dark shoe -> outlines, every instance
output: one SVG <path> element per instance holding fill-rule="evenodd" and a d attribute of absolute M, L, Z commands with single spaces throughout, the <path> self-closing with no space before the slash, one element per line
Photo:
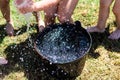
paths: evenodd
<path fill-rule="evenodd" d="M 14 29 L 12 24 L 8 23 L 7 23 L 5 27 L 5 29 L 6 33 L 10 36 L 14 36 Z"/>

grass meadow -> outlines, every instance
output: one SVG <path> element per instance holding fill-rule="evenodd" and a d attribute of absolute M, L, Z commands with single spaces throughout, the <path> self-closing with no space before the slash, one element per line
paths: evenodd
<path fill-rule="evenodd" d="M 1 13 L 0 14 L 0 56 L 2 56 L 4 57 L 9 61 L 7 65 L 4 65 L 0 66 L 0 80 L 50 80 L 48 79 L 55 80 L 56 80 L 54 77 L 48 75 L 44 70 L 44 66 L 42 66 L 41 61 L 38 55 L 36 55 L 35 51 L 33 48 L 31 41 L 29 41 L 29 37 L 30 39 L 31 37 L 33 42 L 35 38 L 37 33 L 36 27 L 36 22 L 34 17 L 31 17 L 31 28 L 30 26 L 29 35 L 27 31 L 26 33 L 27 24 L 23 15 L 18 12 L 15 7 L 13 3 L 13 0 L 11 0 L 10 4 L 11 10 L 11 15 L 14 22 L 14 27 L 16 36 L 12 37 L 7 36 L 4 29 L 5 25 L 5 21 Z M 111 7 L 110 14 L 106 24 L 106 31 L 103 33 L 91 33 L 91 34 L 93 41 L 92 46 L 89 52 L 86 56 L 86 62 L 83 70 L 80 76 L 77 77 L 76 80 L 120 80 L 120 40 L 112 40 L 108 39 L 109 34 L 113 31 L 115 30 L 116 26 L 115 22 L 115 18 L 112 12 L 112 5 Z M 84 28 L 89 27 L 96 25 L 98 17 L 99 7 L 99 0 L 79 0 L 79 2 L 72 16 L 75 22 L 77 20 L 81 21 L 82 25 Z M 40 77 L 45 76 L 47 76 L 43 78 Z M 46 77 L 50 76 L 49 77 L 49 79 Z"/>

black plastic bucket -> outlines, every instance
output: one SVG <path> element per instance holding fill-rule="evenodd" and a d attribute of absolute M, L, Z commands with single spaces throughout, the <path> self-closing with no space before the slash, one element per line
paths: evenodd
<path fill-rule="evenodd" d="M 39 55 L 40 55 L 44 58 L 52 63 L 56 64 L 57 65 L 65 70 L 73 76 L 74 74 L 76 77 L 76 73 L 78 76 L 81 72 L 84 66 L 85 60 L 85 56 L 88 52 L 91 47 L 92 41 L 90 34 L 82 27 L 80 22 L 78 21 L 76 21 L 76 22 L 72 24 L 70 23 L 65 23 L 61 24 L 57 23 L 52 25 L 50 25 L 47 27 L 40 33 L 39 34 L 35 42 L 35 48 Z"/>

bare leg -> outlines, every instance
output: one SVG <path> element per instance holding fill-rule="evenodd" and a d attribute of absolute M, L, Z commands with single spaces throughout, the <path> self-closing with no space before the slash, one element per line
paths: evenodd
<path fill-rule="evenodd" d="M 45 14 L 45 19 L 44 17 L 45 21 L 45 25 L 55 24 L 53 23 L 55 23 L 55 18 L 57 14 L 56 15 L 57 10 L 57 6 L 59 4 L 57 4 L 55 5 L 54 5 L 44 10 Z"/>
<path fill-rule="evenodd" d="M 11 19 L 10 12 L 9 0 L 0 0 L 0 8 L 3 15 L 6 20 L 7 24 L 6 27 L 6 31 L 9 36 L 13 36 L 14 34 L 13 24 Z"/>
<path fill-rule="evenodd" d="M 120 0 L 115 0 L 115 5 L 114 3 L 113 11 L 115 15 L 116 18 L 117 28 L 109 37 L 111 39 L 119 39 L 120 37 Z"/>
<path fill-rule="evenodd" d="M 94 27 L 88 28 L 87 31 L 90 32 L 104 32 L 105 31 L 105 27 L 107 19 L 109 16 L 109 12 L 110 8 L 109 10 L 111 3 L 114 1 L 112 0 L 100 0 L 100 2 L 99 15 L 97 25 Z"/>
<path fill-rule="evenodd" d="M 44 21 L 42 19 L 40 14 L 38 13 L 40 12 L 33 12 L 33 14 L 35 17 L 38 24 L 38 26 L 39 32 L 43 30 L 45 26 Z"/>
<path fill-rule="evenodd" d="M 7 64 L 8 61 L 6 59 L 2 57 L 0 57 L 0 65 L 5 64 Z"/>
<path fill-rule="evenodd" d="M 78 2 L 78 0 L 63 0 L 61 1 L 60 2 L 58 8 L 58 18 L 61 23 L 63 23 L 68 21 L 72 23 L 73 21 L 71 17 L 76 6 Z"/>

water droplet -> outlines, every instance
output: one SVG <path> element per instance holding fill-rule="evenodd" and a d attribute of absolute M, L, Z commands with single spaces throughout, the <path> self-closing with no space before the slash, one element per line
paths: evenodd
<path fill-rule="evenodd" d="M 55 72 L 56 71 L 52 71 L 51 74 L 53 75 Z"/>
<path fill-rule="evenodd" d="M 42 70 L 45 71 L 45 68 Z"/>
<path fill-rule="evenodd" d="M 71 69 L 71 72 L 73 72 L 73 69 Z"/>
<path fill-rule="evenodd" d="M 22 63 L 24 60 L 21 56 L 20 59 Z"/>
<path fill-rule="evenodd" d="M 59 15 L 55 13 L 54 16 L 58 16 Z"/>
<path fill-rule="evenodd" d="M 52 65 L 51 61 L 50 64 L 51 65 Z"/>
<path fill-rule="evenodd" d="M 40 70 L 40 72 L 43 72 L 43 70 Z"/>
<path fill-rule="evenodd" d="M 61 72 L 64 72 L 62 69 Z"/>
<path fill-rule="evenodd" d="M 67 75 L 67 73 L 64 73 L 64 75 Z"/>

